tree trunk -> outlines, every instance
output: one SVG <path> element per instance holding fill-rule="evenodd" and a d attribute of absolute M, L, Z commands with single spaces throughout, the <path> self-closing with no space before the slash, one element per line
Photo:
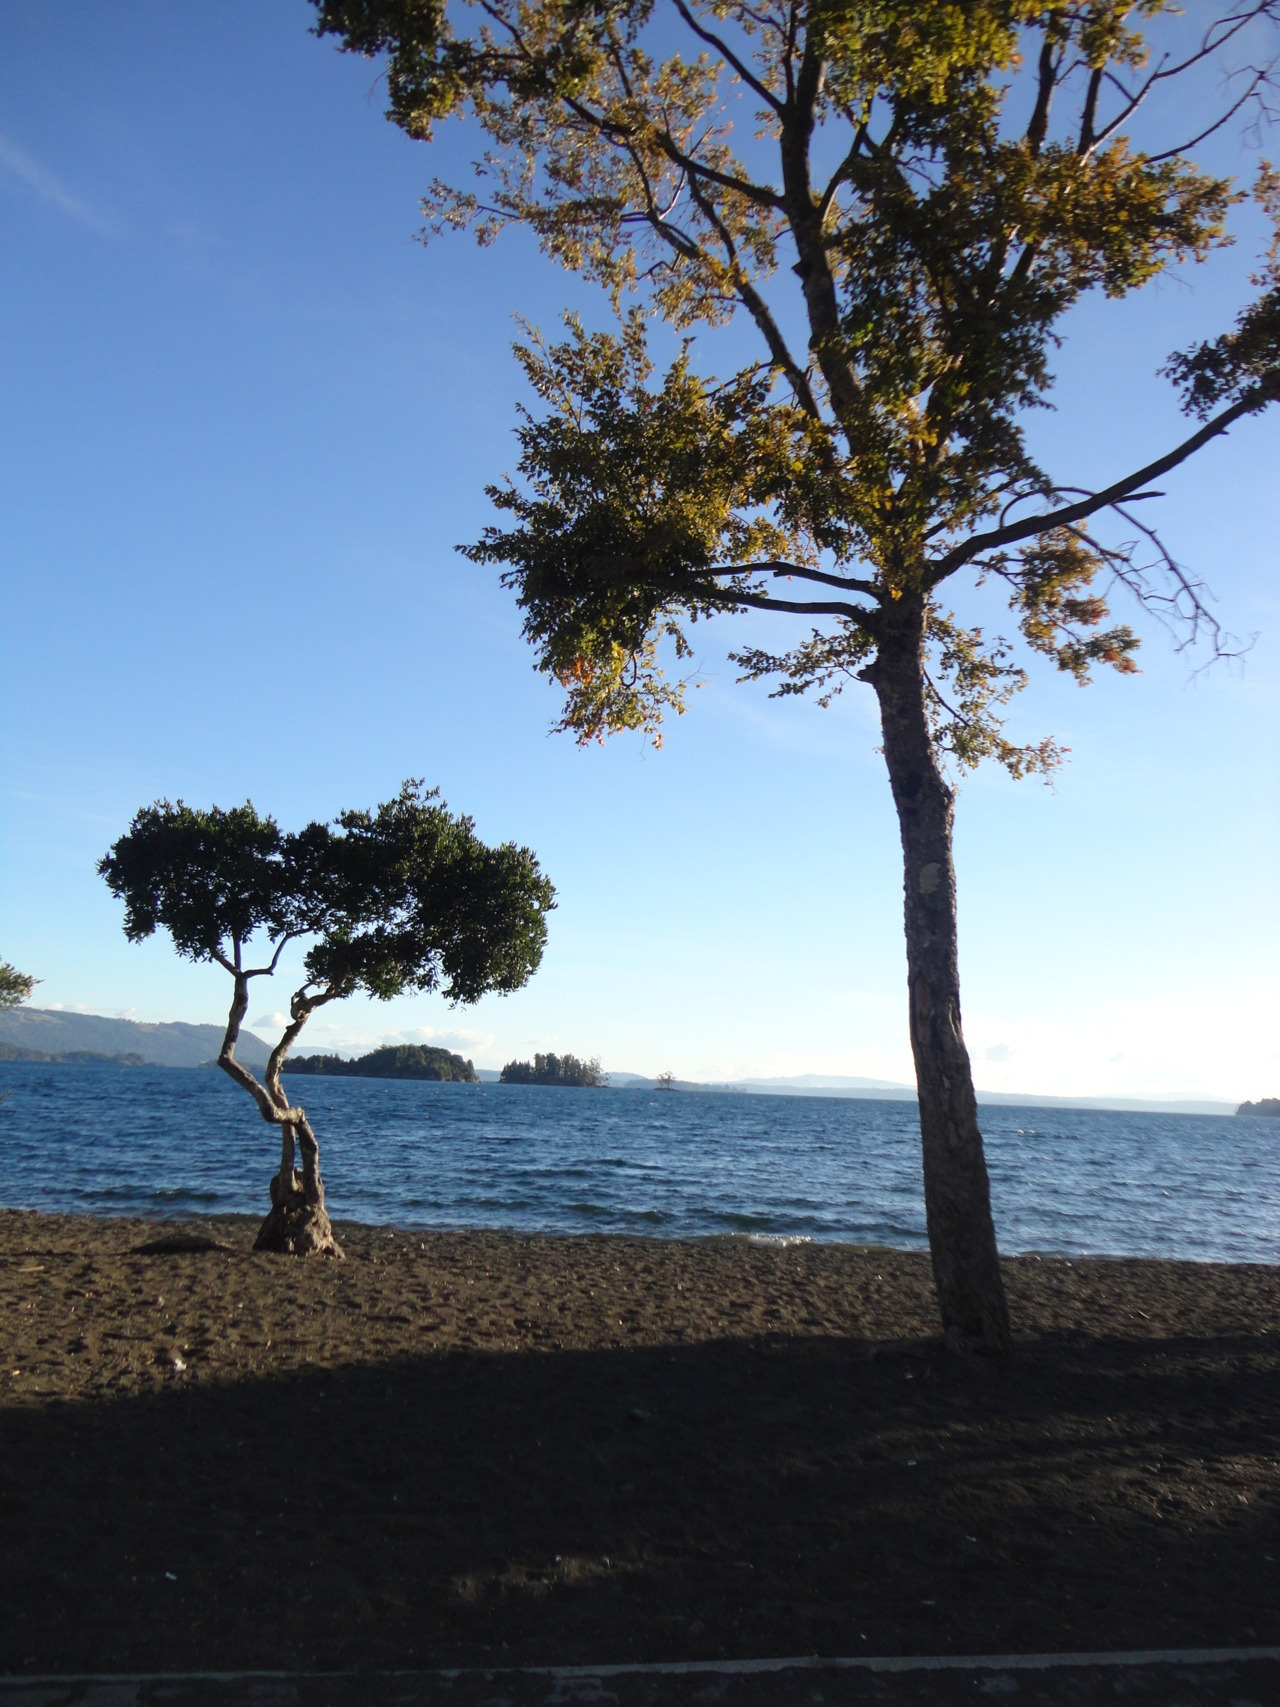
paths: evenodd
<path fill-rule="evenodd" d="M 907 593 L 884 610 L 876 658 L 862 674 L 876 691 L 880 706 L 885 757 L 899 820 L 904 862 L 905 923 L 911 1039 L 917 1078 L 927 1224 L 933 1270 L 946 1342 L 954 1349 L 1003 1356 L 1011 1350 L 1011 1336 L 990 1205 L 990 1191 L 969 1060 L 961 1027 L 955 888 L 952 843 L 954 796 L 939 770 L 927 719 L 924 647 L 926 608 L 922 598 Z"/>
<path fill-rule="evenodd" d="M 272 1207 L 255 1240 L 254 1249 L 287 1254 L 331 1256 L 341 1260 L 344 1256 L 327 1215 L 318 1161 L 318 1143 L 303 1110 L 293 1108 L 294 1121 L 281 1124 L 286 1159 L 269 1183 Z M 301 1169 L 291 1165 L 295 1138 L 303 1158 Z"/>
<path fill-rule="evenodd" d="M 326 1210 L 318 1160 L 318 1142 L 303 1109 L 291 1107 L 280 1080 L 281 1064 L 317 1001 L 302 1005 L 295 997 L 293 1021 L 269 1059 L 265 1085 L 259 1083 L 250 1070 L 235 1058 L 235 1047 L 248 1006 L 248 978 L 258 974 L 241 971 L 239 943 L 234 964 L 223 961 L 235 977 L 235 992 L 217 1064 L 254 1098 L 264 1119 L 281 1129 L 281 1166 L 270 1182 L 271 1209 L 257 1235 L 253 1249 L 295 1255 L 323 1255 L 343 1260 L 344 1254 L 335 1237 Z M 302 1169 L 294 1168 L 295 1147 L 302 1151 Z"/>
<path fill-rule="evenodd" d="M 282 1151 L 280 1168 L 269 1184 L 272 1207 L 256 1238 L 254 1249 L 297 1255 L 324 1255 L 342 1259 L 344 1254 L 335 1237 L 325 1207 L 324 1190 L 319 1168 L 318 1142 L 303 1109 L 292 1107 L 281 1081 L 283 1062 L 318 1001 L 308 1001 L 300 991 L 291 1004 L 291 1022 L 270 1056 L 265 1076 L 266 1090 L 276 1110 L 291 1117 L 281 1122 Z M 294 1166 L 295 1145 L 301 1152 L 302 1168 Z"/>

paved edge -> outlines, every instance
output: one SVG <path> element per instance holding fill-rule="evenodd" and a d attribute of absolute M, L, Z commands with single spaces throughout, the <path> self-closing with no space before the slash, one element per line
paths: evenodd
<path fill-rule="evenodd" d="M 1094 1667 L 1190 1666 L 1259 1661 L 1280 1661 L 1280 1646 L 1116 1652 L 944 1656 L 827 1657 L 812 1655 L 764 1659 L 679 1661 L 591 1665 L 374 1670 L 306 1671 L 258 1670 L 72 1674 L 0 1674 L 0 1691 L 37 1686 L 155 1683 L 365 1679 L 375 1678 L 441 1679 L 513 1677 L 588 1678 L 675 1675 L 742 1675 L 831 1670 L 888 1673 L 961 1670 L 1039 1670 Z"/>

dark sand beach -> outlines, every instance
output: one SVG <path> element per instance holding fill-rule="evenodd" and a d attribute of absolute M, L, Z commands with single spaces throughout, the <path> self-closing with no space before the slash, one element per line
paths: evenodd
<path fill-rule="evenodd" d="M 1280 1268 L 1109 1260 L 1016 1259 L 1006 1265 L 1019 1349 L 1010 1367 L 959 1364 L 936 1345 L 926 1258 L 887 1250 L 476 1233 L 425 1234 L 343 1225 L 344 1265 L 252 1255 L 253 1221 L 226 1217 L 188 1226 L 225 1249 L 140 1252 L 174 1225 L 1 1211 L 0 1224 L 0 1673 L 581 1663 L 803 1654 L 1033 1652 L 1280 1643 Z"/>

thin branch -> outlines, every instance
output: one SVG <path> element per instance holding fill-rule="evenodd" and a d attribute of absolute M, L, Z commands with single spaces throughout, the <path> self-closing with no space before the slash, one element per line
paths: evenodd
<path fill-rule="evenodd" d="M 1116 116 L 1095 133 L 1092 148 L 1106 141 L 1127 122 L 1144 102 L 1151 86 L 1149 81 L 1135 94 L 1130 92 L 1115 73 L 1107 70 L 1104 81 L 1121 93 L 1125 104 Z"/>
<path fill-rule="evenodd" d="M 1209 126 L 1192 138 L 1178 146 L 1158 153 L 1143 156 L 1144 164 L 1155 164 L 1175 158 L 1197 146 L 1226 125 L 1244 105 L 1256 95 L 1259 89 L 1270 81 L 1270 67 L 1256 73 L 1249 86 L 1234 104 Z"/>
<path fill-rule="evenodd" d="M 698 171 L 701 175 L 758 203 L 782 209 L 782 199 L 764 187 L 728 174 L 721 173 L 684 155 L 670 135 L 654 126 L 652 130 L 653 138 L 668 158 L 688 171 Z M 564 95 L 564 105 L 586 125 L 618 143 L 635 140 L 638 134 L 637 128 L 595 112 L 579 99 Z M 510 38 L 527 64 L 535 63 L 537 58 L 528 46 L 518 27 L 489 0 L 480 0 L 480 7 Z"/>
<path fill-rule="evenodd" d="M 644 213 L 634 217 L 647 224 L 672 248 L 686 260 L 697 259 L 702 253 L 700 246 L 679 227 L 671 223 L 658 206 L 648 173 L 638 148 L 629 140 L 620 144 L 630 158 L 639 182 L 646 206 Z M 668 214 L 675 205 L 674 199 L 667 209 Z M 695 190 L 691 184 L 691 194 Z"/>
<path fill-rule="evenodd" d="M 974 536 L 937 560 L 925 583 L 930 589 L 980 553 L 998 549 L 1084 519 L 1127 498 L 1151 481 L 1176 467 L 1244 416 L 1259 411 L 1280 394 L 1280 376 L 1257 388 L 1220 413 L 1174 449 L 1104 489 L 1059 509 Z"/>
<path fill-rule="evenodd" d="M 1158 555 L 1160 567 L 1173 583 L 1172 593 L 1159 593 L 1146 582 L 1145 571 L 1133 564 L 1132 557 L 1123 552 L 1110 552 L 1082 530 L 1079 536 L 1110 563 L 1113 573 L 1165 627 L 1180 653 L 1197 642 L 1202 629 L 1209 629 L 1214 659 L 1235 656 L 1228 643 L 1233 637 L 1225 635 L 1220 623 L 1203 599 L 1204 583 L 1190 578 L 1171 553 L 1156 529 L 1140 520 L 1120 504 L 1111 506 L 1121 518 L 1146 538 Z M 1173 619 L 1178 619 L 1182 629 L 1181 635 Z"/>
<path fill-rule="evenodd" d="M 734 284 L 738 297 L 751 315 L 768 346 L 775 365 L 786 375 L 802 408 L 815 420 L 821 420 L 821 412 L 806 373 L 792 355 L 779 327 L 761 294 L 756 290 L 739 264 L 737 247 L 730 231 L 718 212 L 696 183 L 690 182 L 690 193 L 703 214 L 719 235 L 728 256 Z"/>
<path fill-rule="evenodd" d="M 287 932 L 280 938 L 270 963 L 265 967 L 244 970 L 242 974 L 246 979 L 259 976 L 272 976 L 276 970 L 282 953 L 288 942 L 297 938 L 302 932 Z"/>
<path fill-rule="evenodd" d="M 696 173 L 699 177 L 739 194 L 757 205 L 769 207 L 779 212 L 785 212 L 784 198 L 766 187 L 730 174 L 721 172 L 697 160 L 680 149 L 668 132 L 654 130 L 656 144 L 669 159 L 691 175 Z"/>
<path fill-rule="evenodd" d="M 675 0 L 676 8 L 682 18 L 693 33 L 723 56 L 742 80 L 780 115 L 783 106 L 777 98 L 747 67 L 715 33 L 706 29 L 698 23 L 683 0 Z"/>
<path fill-rule="evenodd" d="M 1275 17 L 1277 12 L 1276 0 L 1255 0 L 1254 4 L 1246 7 L 1237 13 L 1213 20 L 1205 30 L 1199 47 L 1182 61 L 1169 64 L 1166 58 L 1148 80 L 1148 85 L 1180 76 L 1218 51 L 1242 31 L 1262 17 Z"/>
<path fill-rule="evenodd" d="M 863 147 L 869 140 L 869 132 L 865 123 L 859 123 L 852 143 L 846 155 L 829 180 L 818 201 L 818 212 L 820 221 L 824 227 L 834 199 L 841 184 L 848 181 L 851 169 Z"/>
<path fill-rule="evenodd" d="M 1120 92 L 1125 102 L 1120 112 L 1097 133 L 1093 140 L 1093 146 L 1105 141 L 1126 123 L 1156 85 L 1183 75 L 1216 53 L 1249 25 L 1264 17 L 1276 18 L 1276 0 L 1257 0 L 1241 11 L 1213 21 L 1201 36 L 1200 46 L 1183 60 L 1171 62 L 1167 54 L 1134 91 L 1129 90 L 1115 73 L 1107 72 L 1105 80 Z M 1191 147 L 1218 128 L 1269 78 L 1273 63 L 1259 70 L 1255 68 L 1254 79 L 1244 97 L 1221 119 L 1197 138 L 1161 155 L 1148 157 L 1155 160 L 1168 158 Z"/>

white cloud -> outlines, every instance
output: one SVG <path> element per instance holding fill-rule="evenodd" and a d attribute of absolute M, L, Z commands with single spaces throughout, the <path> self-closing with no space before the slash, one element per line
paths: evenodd
<path fill-rule="evenodd" d="M 491 1033 L 461 1029 L 442 1029 L 427 1027 L 408 1028 L 383 1039 L 385 1043 L 427 1044 L 457 1050 L 487 1049 L 493 1045 L 494 1037 Z"/>
<path fill-rule="evenodd" d="M 469 1055 L 491 1049 L 495 1040 L 493 1034 L 474 1030 L 425 1027 L 410 1027 L 395 1031 L 375 1031 L 351 1028 L 338 1019 L 313 1021 L 299 1039 L 298 1048 L 304 1052 L 338 1052 L 348 1056 L 363 1054 L 384 1046 L 402 1044 L 428 1044 L 461 1052 Z M 251 1023 L 251 1029 L 283 1027 L 289 1023 L 287 1015 L 265 1014 Z"/>
<path fill-rule="evenodd" d="M 112 235 L 117 227 L 62 185 L 53 174 L 8 137 L 0 132 L 0 169 L 33 191 L 44 201 L 85 226 L 104 235 Z"/>
<path fill-rule="evenodd" d="M 1001 1042 L 988 1047 L 985 1051 L 985 1059 L 990 1062 L 1004 1063 L 1008 1061 L 1014 1052 L 1008 1043 Z"/>

